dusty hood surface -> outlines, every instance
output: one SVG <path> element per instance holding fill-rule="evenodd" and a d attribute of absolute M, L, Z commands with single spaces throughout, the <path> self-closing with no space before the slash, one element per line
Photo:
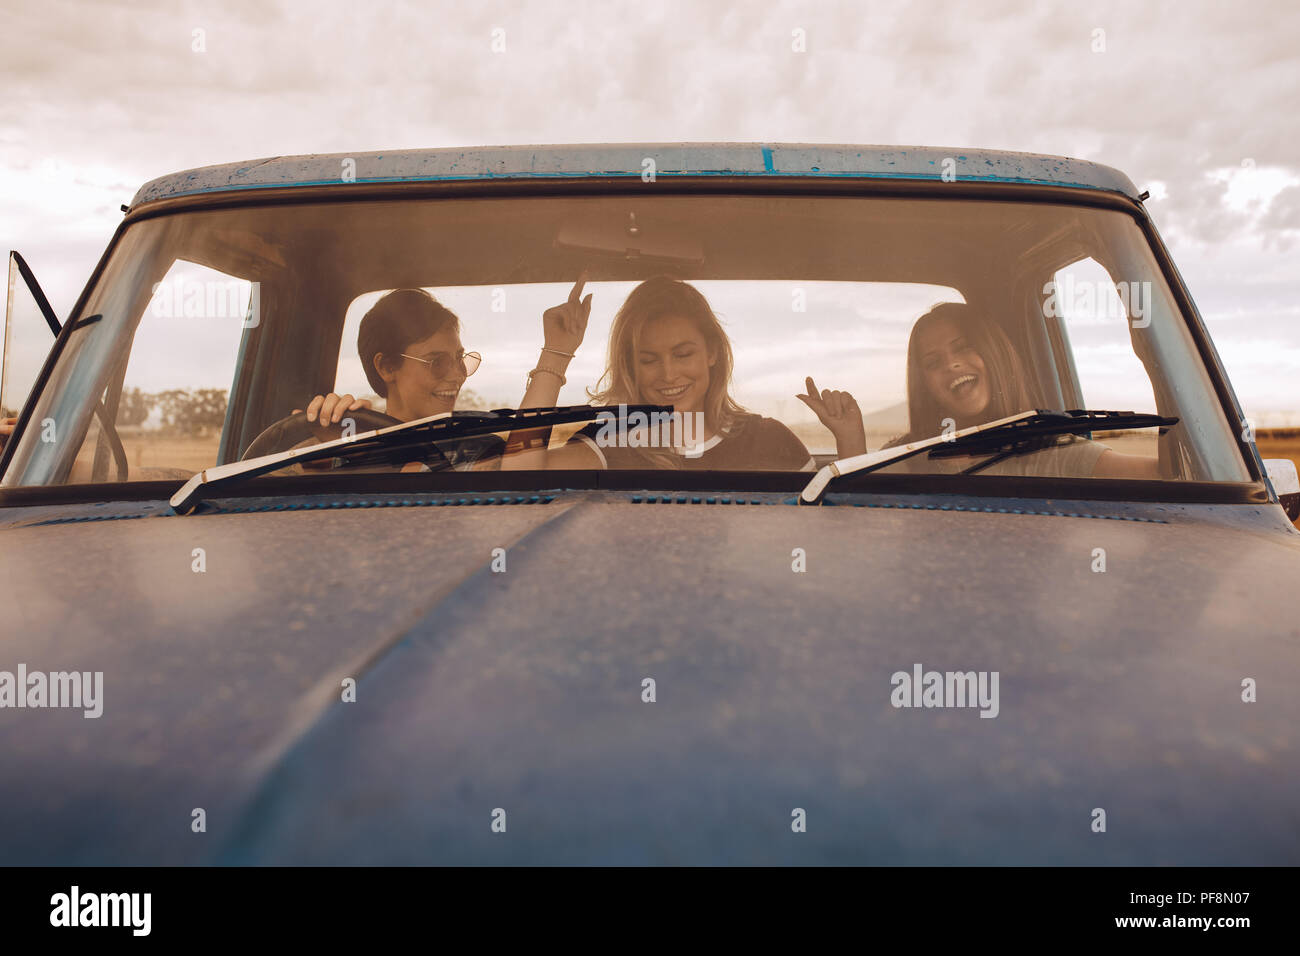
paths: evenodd
<path fill-rule="evenodd" d="M 0 570 L 8 590 L 0 669 L 103 671 L 103 711 L 0 708 L 0 861 L 8 863 L 1013 863 L 1228 864 L 1300 862 L 1299 622 L 1290 601 L 1300 568 L 1300 535 L 1256 507 L 993 502 L 995 513 L 886 507 L 793 508 L 779 495 L 747 495 L 748 505 L 634 503 L 629 493 L 580 492 L 530 504 L 343 508 L 159 518 L 160 503 L 10 510 L 0 515 Z M 979 708 L 894 708 L 892 674 L 923 670 L 999 672 L 998 717 L 981 719 Z M 140 518 L 38 524 L 42 519 L 140 514 Z M 1242 703 L 1242 679 L 1258 681 L 1258 702 Z M 1108 517 L 1009 513 L 1016 507 Z M 1092 832 L 1095 807 L 1106 810 L 1106 833 Z M 346 677 L 356 679 L 356 702 L 341 700 Z M 806 833 L 791 832 L 796 808 L 805 811 Z M 206 833 L 192 832 L 195 808 L 205 812 Z M 496 548 L 504 549 L 505 572 L 491 570 Z"/>

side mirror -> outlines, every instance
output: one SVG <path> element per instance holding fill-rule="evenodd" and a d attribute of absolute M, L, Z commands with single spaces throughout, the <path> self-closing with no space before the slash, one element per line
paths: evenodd
<path fill-rule="evenodd" d="M 1263 463 L 1266 473 L 1281 504 L 1290 520 L 1295 521 L 1300 517 L 1300 476 L 1293 461 L 1286 459 L 1264 459 Z"/>

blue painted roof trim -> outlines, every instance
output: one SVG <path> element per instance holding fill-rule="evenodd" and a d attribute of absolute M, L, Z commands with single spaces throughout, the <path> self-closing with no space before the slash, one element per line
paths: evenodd
<path fill-rule="evenodd" d="M 655 178 L 714 176 L 896 179 L 943 182 L 946 159 L 956 181 L 1053 185 L 1112 191 L 1137 199 L 1138 191 L 1126 175 L 1108 166 L 1063 157 L 1000 151 L 910 147 L 755 144 L 636 144 L 600 145 L 490 147 L 293 156 L 205 167 L 158 178 L 142 186 L 130 206 L 164 199 L 208 193 L 278 187 L 419 182 L 596 177 L 642 178 L 651 159 Z"/>

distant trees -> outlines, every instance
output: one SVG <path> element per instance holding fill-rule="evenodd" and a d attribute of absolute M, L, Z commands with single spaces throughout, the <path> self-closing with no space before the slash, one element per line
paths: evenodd
<path fill-rule="evenodd" d="M 123 390 L 118 409 L 117 422 L 123 426 L 136 426 L 145 424 L 156 410 L 158 414 L 156 427 L 162 433 L 174 435 L 200 435 L 223 427 L 227 403 L 227 391 L 223 389 L 171 389 L 156 393 L 146 393 L 137 388 Z"/>
<path fill-rule="evenodd" d="M 196 390 L 170 390 L 160 393 L 157 397 L 162 416 L 162 427 L 186 434 L 201 433 L 213 429 L 220 429 L 224 421 L 227 402 L 227 392 L 223 389 L 200 389 Z"/>
<path fill-rule="evenodd" d="M 154 396 L 148 395 L 137 388 L 131 388 L 123 391 L 118 407 L 117 424 L 124 426 L 136 426 L 144 423 L 147 418 L 154 403 Z"/>
<path fill-rule="evenodd" d="M 513 403 L 506 401 L 490 401 L 483 398 L 472 389 L 462 388 L 457 398 L 456 407 L 462 410 L 487 411 L 498 408 L 513 407 Z"/>

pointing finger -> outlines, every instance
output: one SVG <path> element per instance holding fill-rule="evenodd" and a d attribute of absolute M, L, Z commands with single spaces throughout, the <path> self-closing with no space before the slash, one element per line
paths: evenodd
<path fill-rule="evenodd" d="M 578 278 L 570 292 L 568 300 L 571 304 L 578 305 L 582 295 L 582 291 L 588 276 L 588 272 L 585 268 Z"/>

